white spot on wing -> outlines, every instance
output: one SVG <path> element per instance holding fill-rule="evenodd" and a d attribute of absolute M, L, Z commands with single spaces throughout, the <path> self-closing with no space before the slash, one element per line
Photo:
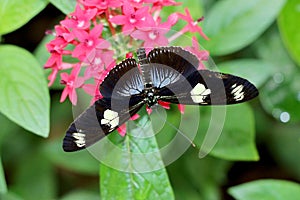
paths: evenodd
<path fill-rule="evenodd" d="M 238 85 L 237 87 L 235 83 L 231 88 L 233 88 L 232 92 L 231 90 L 231 94 L 235 95 L 234 96 L 234 99 L 237 101 L 239 101 L 243 99 L 244 98 L 244 94 L 243 90 L 244 86 L 242 85 Z"/>
<path fill-rule="evenodd" d="M 82 147 L 85 146 L 85 134 L 81 133 L 73 133 L 72 136 L 77 140 L 74 141 L 78 147 Z"/>
<path fill-rule="evenodd" d="M 115 127 L 119 125 L 119 117 L 117 112 L 116 112 L 108 109 L 104 111 L 103 119 L 101 119 L 101 123 L 102 125 L 106 125 L 110 127 L 110 131 L 114 129 Z"/>
<path fill-rule="evenodd" d="M 204 103 L 205 105 L 204 99 L 207 95 L 211 94 L 211 90 L 210 89 L 206 89 L 204 85 L 200 83 L 198 83 L 191 91 L 190 93 L 191 95 L 192 100 L 196 103 Z"/>

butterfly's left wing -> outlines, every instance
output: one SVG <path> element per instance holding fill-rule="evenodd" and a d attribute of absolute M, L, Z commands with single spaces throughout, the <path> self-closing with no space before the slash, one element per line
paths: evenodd
<path fill-rule="evenodd" d="M 101 139 L 116 129 L 130 119 L 144 104 L 142 93 L 143 87 L 144 87 L 142 79 L 135 60 L 130 58 L 125 60 L 113 68 L 106 77 L 100 86 L 100 92 L 104 98 L 98 100 L 74 120 L 69 127 L 63 142 L 63 149 L 66 151 L 76 151 L 88 147 Z"/>
<path fill-rule="evenodd" d="M 220 105 L 235 104 L 251 100 L 258 95 L 258 91 L 256 87 L 246 79 L 236 76 L 230 74 L 226 74 L 207 70 L 200 70 L 191 74 L 186 78 L 182 76 L 178 82 L 171 84 L 159 89 L 158 95 L 160 98 L 160 100 L 172 103 L 177 103 L 189 105 Z"/>
<path fill-rule="evenodd" d="M 123 101 L 116 101 L 109 99 L 101 99 L 97 101 L 74 120 L 69 127 L 66 133 L 63 143 L 63 149 L 68 152 L 80 150 L 85 148 L 95 143 L 116 129 L 123 124 L 140 109 L 144 104 L 140 96 L 138 95 L 134 95 L 127 101 L 125 97 Z"/>

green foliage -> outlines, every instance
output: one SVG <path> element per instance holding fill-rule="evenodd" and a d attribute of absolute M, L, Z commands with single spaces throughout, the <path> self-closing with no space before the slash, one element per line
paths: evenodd
<path fill-rule="evenodd" d="M 237 59 L 229 61 L 220 63 L 218 66 L 222 72 L 227 73 L 234 74 L 238 76 L 242 77 L 252 82 L 256 87 L 260 87 L 264 85 L 263 84 L 267 82 L 268 80 L 272 75 L 274 73 L 273 64 L 264 60 L 260 59 Z M 257 74 L 258 70 L 260 72 L 259 77 Z"/>
<path fill-rule="evenodd" d="M 229 188 L 228 192 L 234 199 L 300 199 L 299 184 L 287 181 L 273 179 L 278 177 L 300 182 L 299 146 L 300 96 L 300 55 L 298 22 L 299 16 L 299 6 L 297 0 L 259 0 L 249 1 L 243 0 L 201 1 L 185 0 L 182 7 L 170 7 L 162 11 L 163 21 L 173 12 L 183 12 L 187 6 L 195 20 L 204 14 L 203 30 L 211 40 L 200 42 L 212 55 L 220 71 L 241 76 L 249 80 L 259 88 L 260 94 L 258 99 L 242 105 L 222 107 L 200 107 L 186 106 L 185 114 L 181 115 L 174 105 L 171 110 L 164 113 L 168 123 L 163 124 L 162 117 L 153 113 L 151 117 L 152 129 L 147 118 L 141 117 L 138 121 L 142 126 L 130 128 L 124 139 L 115 131 L 108 137 L 123 153 L 119 154 L 114 151 L 109 152 L 101 149 L 102 154 L 107 154 L 107 160 L 126 168 L 125 172 L 103 164 L 99 167 L 99 163 L 87 150 L 76 153 L 66 153 L 62 151 L 62 137 L 72 119 L 71 104 L 67 102 L 60 104 L 59 100 L 62 87 L 58 78 L 51 88 L 51 107 L 46 81 L 49 71 L 41 69 L 50 55 L 45 48 L 45 44 L 53 36 L 46 36 L 40 43 L 32 54 L 20 47 L 2 43 L 0 47 L 0 151 L 1 155 L 0 176 L 0 199 L 9 200 L 32 199 L 100 199 L 140 199 L 176 199 L 199 200 L 222 199 L 228 186 L 254 179 L 254 181 L 235 186 Z M 5 43 L 5 35 L 18 29 L 44 9 L 49 1 L 43 0 L 5 0 L 0 2 L 0 38 Z M 164 169 L 165 157 L 179 151 L 179 145 L 175 143 L 170 150 L 150 158 L 145 156 L 140 159 L 135 158 L 136 154 L 156 152 L 171 142 L 176 135 L 180 135 L 173 126 L 179 127 L 180 131 L 195 143 L 196 148 L 190 148 Z M 256 169 L 239 168 L 238 173 L 235 167 L 239 160 L 253 163 L 259 159 L 259 154 L 264 159 L 271 160 L 272 170 L 276 169 L 276 174 L 271 175 Z M 66 14 L 73 11 L 75 0 L 50 0 L 49 2 Z M 157 134 L 153 137 L 138 139 L 133 136 L 138 133 L 145 134 L 153 129 Z M 152 168 L 159 165 L 159 169 L 145 172 L 137 169 Z M 186 46 L 188 40 L 183 38 L 177 45 Z M 51 128 L 50 138 L 46 139 L 37 136 L 48 137 L 49 127 L 49 117 Z M 221 129 L 221 135 L 209 136 Z M 180 23 L 176 29 L 180 30 L 185 25 Z M 190 141 L 182 137 L 183 141 L 190 145 Z M 194 118 L 194 112 L 200 114 L 198 118 Z M 142 110 L 139 115 L 145 116 L 146 112 Z M 145 125 L 147 131 L 139 129 Z M 191 136 L 193 132 L 197 133 L 195 138 Z M 273 178 L 257 180 L 262 177 Z M 36 134 L 28 134 L 27 130 Z"/>
<path fill-rule="evenodd" d="M 132 129 L 127 130 L 127 134 L 122 143 L 118 145 L 125 154 L 120 157 L 114 157 L 114 165 L 121 167 L 119 171 L 116 167 L 110 167 L 105 165 L 105 163 L 101 165 L 100 170 L 101 181 L 100 183 L 101 195 L 102 199 L 134 199 L 138 200 L 151 199 L 158 199 L 167 200 L 174 199 L 173 192 L 165 169 L 159 153 L 159 149 L 154 136 L 143 138 L 135 138 L 133 134 L 142 133 L 153 134 L 150 121 L 145 121 L 148 117 L 146 116 L 138 120 L 140 125 Z"/>
<path fill-rule="evenodd" d="M 271 180 L 262 180 L 254 181 L 233 187 L 229 188 L 229 193 L 234 197 L 239 200 L 254 200 L 252 199 L 261 200 L 283 200 L 281 199 L 291 200 L 298 199 L 300 196 L 300 185 L 292 182 L 280 180 L 275 180 L 269 179 Z"/>
<path fill-rule="evenodd" d="M 300 67 L 300 39 L 298 26 L 299 22 L 298 19 L 300 18 L 299 5 L 299 1 L 297 0 L 288 0 L 286 4 L 278 18 L 278 23 L 280 32 L 282 36 L 283 41 L 285 44 L 290 54 L 298 64 Z"/>
<path fill-rule="evenodd" d="M 299 130 L 299 126 L 295 125 L 290 126 L 286 127 L 285 125 L 280 124 L 275 127 L 273 133 L 269 135 L 271 136 L 269 138 L 268 147 L 274 158 L 283 168 L 287 170 L 287 172 L 297 179 L 298 180 L 300 180 L 300 160 L 296 159 L 298 151 L 299 153 L 300 151 L 300 143 Z"/>
<path fill-rule="evenodd" d="M 2 35 L 13 31 L 19 28 L 25 24 L 45 8 L 48 2 L 47 0 L 3 0 L 1 1 L 0 2 L 0 17 L 1 21 L 0 26 L 0 35 Z"/>
<path fill-rule="evenodd" d="M 55 6 L 66 15 L 74 11 L 76 3 L 76 1 L 72 0 L 49 0 L 51 4 L 53 4 Z"/>
<path fill-rule="evenodd" d="M 1 158 L 0 156 L 0 195 L 7 192 L 7 187 L 4 174 L 2 163 Z"/>
<path fill-rule="evenodd" d="M 270 25 L 275 19 L 284 4 L 285 0 L 276 0 L 272 1 L 266 0 L 254 0 L 250 1 L 232 0 L 222 0 L 224 1 L 219 1 L 212 7 L 207 16 L 203 26 L 204 31 L 210 39 L 209 41 L 203 41 L 203 46 L 213 55 L 224 55 L 232 53 L 245 47 L 257 39 Z"/>
<path fill-rule="evenodd" d="M 40 136 L 47 137 L 49 133 L 49 95 L 46 82 L 41 68 L 34 57 L 28 52 L 18 47 L 10 45 L 2 45 L 0 48 L 0 58 L 1 62 L 0 69 L 0 73 L 2 77 L 0 81 L 1 88 L 0 89 L 0 111 L 10 119 L 26 129 Z"/>
<path fill-rule="evenodd" d="M 258 154 L 255 145 L 255 132 L 254 119 L 252 111 L 250 107 L 245 104 L 230 106 L 224 108 L 226 112 L 226 116 L 222 130 L 222 132 L 211 152 L 211 155 L 224 159 L 229 160 L 258 160 Z M 208 127 L 214 129 L 222 123 L 222 118 L 212 118 L 213 116 L 210 112 L 210 108 L 201 109 L 201 111 L 205 113 L 203 117 L 201 116 L 200 124 L 198 133 L 195 140 L 195 143 L 204 148 L 202 151 L 207 152 L 206 146 L 203 146 L 203 137 L 207 134 L 205 133 L 211 134 L 215 133 L 208 131 Z M 243 113 L 243 117 L 241 119 L 240 114 Z M 222 116 L 221 112 L 220 115 L 218 113 L 217 115 Z M 238 121 L 240 123 L 235 123 Z"/>
<path fill-rule="evenodd" d="M 99 194 L 92 192 L 80 190 L 73 192 L 66 195 L 61 198 L 60 200 L 81 200 L 85 199 L 92 200 L 99 200 Z"/>

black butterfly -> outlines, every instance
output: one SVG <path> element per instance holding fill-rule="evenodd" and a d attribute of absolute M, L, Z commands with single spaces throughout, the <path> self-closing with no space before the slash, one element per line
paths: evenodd
<path fill-rule="evenodd" d="M 233 75 L 205 70 L 196 70 L 200 62 L 195 55 L 179 47 L 160 47 L 154 49 L 146 56 L 145 49 L 142 48 L 138 49 L 137 54 L 140 67 L 138 69 L 138 64 L 135 59 L 129 58 L 114 67 L 106 77 L 100 86 L 100 92 L 104 98 L 98 100 L 90 107 L 79 116 L 75 120 L 68 129 L 63 142 L 63 147 L 64 151 L 76 151 L 88 147 L 101 139 L 127 121 L 132 116 L 139 111 L 142 106 L 146 104 L 150 107 L 161 101 L 178 104 L 197 105 L 218 105 L 235 104 L 247 101 L 257 96 L 258 92 L 255 86 L 245 79 Z"/>

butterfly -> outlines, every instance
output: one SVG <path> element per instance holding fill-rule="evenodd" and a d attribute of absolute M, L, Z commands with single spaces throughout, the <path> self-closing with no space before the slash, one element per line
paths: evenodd
<path fill-rule="evenodd" d="M 173 47 L 160 47 L 152 49 L 147 56 L 144 48 L 139 48 L 137 51 L 138 62 L 133 58 L 128 58 L 117 65 L 108 73 L 99 87 L 100 93 L 104 97 L 98 100 L 81 114 L 72 122 L 67 131 L 63 143 L 63 150 L 69 152 L 84 149 L 98 141 L 115 130 L 127 121 L 145 105 L 149 107 L 156 105 L 160 101 L 177 104 L 206 106 L 211 105 L 219 105 L 236 104 L 250 100 L 257 96 L 259 92 L 255 86 L 247 80 L 237 76 L 208 70 L 198 70 L 199 62 L 198 58 L 193 54 L 183 48 L 171 46 Z"/>

